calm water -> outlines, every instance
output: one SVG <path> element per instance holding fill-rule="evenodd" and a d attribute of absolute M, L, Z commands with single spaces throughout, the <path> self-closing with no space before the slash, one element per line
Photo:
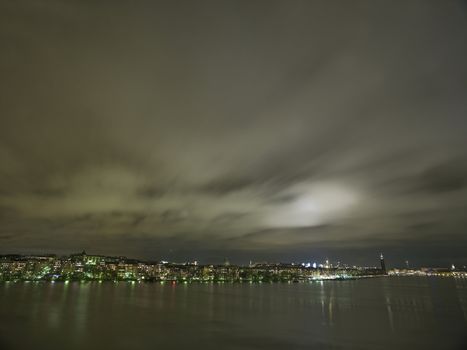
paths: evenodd
<path fill-rule="evenodd" d="M 467 349 L 467 280 L 447 278 L 397 277 L 368 279 L 355 281 L 330 281 L 307 284 L 261 284 L 184 285 L 89 283 L 52 284 L 40 283 L 0 283 L 0 349 L 160 349 L 315 349 Z"/>

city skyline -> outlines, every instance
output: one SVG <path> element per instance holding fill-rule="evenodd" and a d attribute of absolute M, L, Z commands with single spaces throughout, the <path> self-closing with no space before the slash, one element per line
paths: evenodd
<path fill-rule="evenodd" d="M 327 260 L 320 263 L 314 262 L 255 262 L 251 261 L 247 264 L 231 264 L 227 258 L 222 262 L 213 263 L 194 261 L 175 262 L 159 260 L 146 261 L 133 259 L 123 256 L 109 256 L 90 254 L 84 252 L 61 256 L 51 254 L 35 255 L 0 255 L 0 282 L 37 282 L 41 281 L 52 282 L 101 282 L 105 281 L 116 282 L 155 282 L 163 284 L 167 282 L 172 284 L 183 283 L 296 283 L 321 282 L 325 280 L 352 280 L 365 278 L 380 277 L 427 276 L 463 278 L 467 277 L 467 266 L 433 267 L 405 268 L 395 267 L 388 269 L 382 252 L 380 256 L 379 266 L 360 266 Z"/>
<path fill-rule="evenodd" d="M 309 256 L 304 259 L 297 258 L 289 260 L 256 259 L 252 256 L 249 261 L 241 260 L 236 260 L 232 262 L 228 256 L 199 260 L 194 253 L 189 259 L 187 257 L 176 260 L 165 259 L 169 254 L 145 258 L 133 256 L 129 256 L 124 254 L 116 255 L 102 254 L 97 251 L 74 250 L 66 253 L 59 253 L 51 251 L 46 251 L 36 252 L 32 251 L 26 252 L 16 252 L 0 253 L 0 258 L 25 258 L 29 257 L 34 258 L 45 257 L 64 258 L 72 256 L 87 256 L 123 259 L 136 262 L 155 263 L 164 263 L 182 265 L 186 264 L 213 265 L 220 265 L 249 266 L 256 264 L 289 264 L 311 268 L 321 268 L 329 266 L 334 267 L 344 266 L 349 267 L 372 267 L 379 268 L 383 271 L 390 269 L 435 268 L 448 269 L 456 266 L 452 262 L 447 265 L 425 265 L 412 260 L 409 265 L 409 260 L 391 261 L 388 269 L 386 265 L 386 259 L 383 253 L 376 254 L 373 256 L 365 257 L 364 261 L 371 262 L 364 264 L 359 264 L 354 261 L 345 261 L 338 257 L 329 258 L 327 255 L 325 258 Z M 462 261 L 456 265 L 459 269 L 465 270 L 467 266 L 465 262 Z M 379 261 L 375 258 L 379 256 Z"/>
<path fill-rule="evenodd" d="M 257 261 L 306 261 L 312 256 L 318 261 L 336 258 L 359 265 L 371 264 L 383 251 L 389 265 L 446 266 L 466 264 L 467 254 L 467 102 L 467 9 L 464 2 L 415 1 L 411 2 L 244 1 L 232 2 L 206 1 L 144 2 L 135 5 L 124 1 L 104 2 L 20 1 L 0 3 L 0 248 L 0 253 L 47 253 L 68 254 L 81 250 L 146 259 L 222 261 L 225 256 L 235 263 Z"/>

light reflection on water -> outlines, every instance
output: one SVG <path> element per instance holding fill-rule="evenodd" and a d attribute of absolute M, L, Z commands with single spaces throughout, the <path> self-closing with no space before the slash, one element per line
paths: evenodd
<path fill-rule="evenodd" d="M 0 348 L 7 350 L 35 348 L 62 349 L 151 349 L 162 347 L 169 349 L 201 348 L 206 349 L 450 349 L 464 349 L 467 344 L 467 280 L 447 278 L 396 277 L 392 278 L 376 278 L 354 281 L 328 281 L 309 284 L 207 284 L 175 285 L 115 283 L 0 283 Z"/>

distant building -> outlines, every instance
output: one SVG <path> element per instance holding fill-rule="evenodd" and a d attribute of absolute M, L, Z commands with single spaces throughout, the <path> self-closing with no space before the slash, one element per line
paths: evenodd
<path fill-rule="evenodd" d="M 387 273 L 384 257 L 382 253 L 380 255 L 380 263 L 382 272 L 385 274 Z"/>

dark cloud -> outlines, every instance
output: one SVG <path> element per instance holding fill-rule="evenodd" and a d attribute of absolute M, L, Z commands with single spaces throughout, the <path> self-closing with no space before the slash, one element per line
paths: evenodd
<path fill-rule="evenodd" d="M 3 252 L 42 251 L 68 252 L 84 249 L 100 253 L 132 255 L 136 257 L 213 260 L 230 257 L 232 261 L 321 259 L 326 257 L 364 263 L 383 250 L 396 261 L 413 260 L 446 264 L 467 259 L 459 248 L 467 245 L 465 214 L 467 207 L 467 106 L 465 99 L 467 92 L 467 16 L 463 2 L 412 1 L 408 2 L 249 1 L 231 2 L 205 1 L 179 1 L 160 3 L 26 1 L 0 3 L 0 233 Z"/>
<path fill-rule="evenodd" d="M 245 189 L 250 186 L 254 186 L 256 182 L 248 179 L 233 178 L 229 178 L 227 174 L 227 176 L 210 181 L 199 189 L 201 192 L 210 194 L 219 195 L 223 195 L 228 194 L 232 192 L 239 191 Z"/>
<path fill-rule="evenodd" d="M 438 165 L 427 170 L 422 173 L 420 181 L 420 189 L 437 193 L 440 192 L 446 192 L 459 191 L 467 186 L 467 164 L 464 159 L 460 159 L 459 161 Z"/>
<path fill-rule="evenodd" d="M 137 191 L 137 195 L 142 196 L 140 197 L 151 199 L 163 197 L 166 193 L 167 191 L 161 188 L 159 188 L 152 186 L 147 186 L 143 188 L 138 190 Z"/>

